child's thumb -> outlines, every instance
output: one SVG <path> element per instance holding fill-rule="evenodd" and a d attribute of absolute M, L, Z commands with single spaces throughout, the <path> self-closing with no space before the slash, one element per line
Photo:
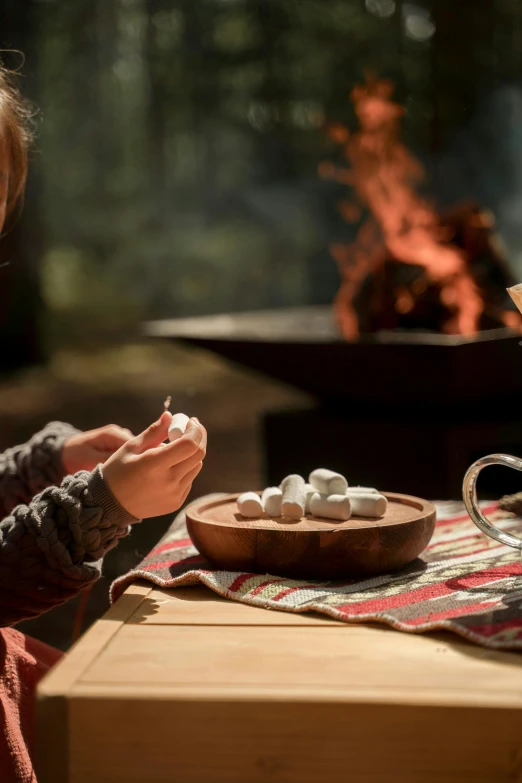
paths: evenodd
<path fill-rule="evenodd" d="M 149 426 L 148 428 L 135 438 L 135 447 L 134 451 L 137 453 L 142 453 L 150 449 L 158 447 L 167 439 L 169 426 L 172 420 L 172 414 L 166 410 L 158 420 Z"/>

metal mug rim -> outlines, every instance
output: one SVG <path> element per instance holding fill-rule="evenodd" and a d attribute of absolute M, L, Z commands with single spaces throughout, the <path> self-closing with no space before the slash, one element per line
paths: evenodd
<path fill-rule="evenodd" d="M 468 468 L 463 481 L 462 493 L 467 512 L 474 523 L 485 535 L 499 542 L 515 549 L 522 550 L 522 539 L 501 530 L 493 525 L 484 515 L 478 506 L 477 493 L 477 482 L 480 472 L 486 467 L 492 465 L 502 465 L 522 472 L 522 459 L 507 454 L 492 454 L 478 460 Z"/>

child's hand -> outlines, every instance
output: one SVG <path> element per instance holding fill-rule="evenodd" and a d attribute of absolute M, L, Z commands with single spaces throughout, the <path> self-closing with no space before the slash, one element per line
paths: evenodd
<path fill-rule="evenodd" d="M 62 461 L 66 474 L 74 474 L 81 470 L 92 470 L 99 464 L 104 462 L 124 444 L 133 438 L 133 434 L 128 430 L 112 424 L 73 436 L 65 441 L 62 450 Z"/>
<path fill-rule="evenodd" d="M 183 436 L 172 443 L 165 444 L 172 415 L 165 411 L 159 420 L 138 436 L 130 440 L 108 459 L 102 470 L 105 479 L 115 497 L 128 513 L 139 519 L 157 516 L 174 512 L 182 506 L 190 492 L 193 481 L 201 470 L 206 451 L 207 436 L 206 431 L 196 419 L 191 419 Z"/>

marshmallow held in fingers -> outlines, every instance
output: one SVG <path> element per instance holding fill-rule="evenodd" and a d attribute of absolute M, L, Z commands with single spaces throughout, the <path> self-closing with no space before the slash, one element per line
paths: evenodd
<path fill-rule="evenodd" d="M 237 502 L 240 514 L 245 517 L 250 518 L 257 518 L 263 515 L 263 507 L 261 499 L 257 493 L 253 492 L 245 492 L 238 497 Z"/>
<path fill-rule="evenodd" d="M 345 494 L 348 487 L 348 483 L 345 477 L 340 474 L 324 468 L 313 470 L 309 477 L 309 483 L 321 494 L 328 495 L 337 494 L 341 495 Z"/>
<path fill-rule="evenodd" d="M 301 518 L 305 513 L 306 500 L 305 483 L 304 479 L 296 473 L 286 477 L 281 484 L 282 496 L 281 512 L 284 517 L 297 520 Z"/>
<path fill-rule="evenodd" d="M 339 494 L 325 495 L 317 492 L 312 495 L 310 503 L 310 509 L 313 516 L 342 521 L 346 521 L 350 519 L 352 510 L 351 505 L 351 499 L 345 494 Z"/>
<path fill-rule="evenodd" d="M 172 442 L 176 441 L 184 435 L 189 421 L 189 417 L 182 413 L 177 413 L 172 417 L 172 421 L 169 427 L 168 434 L 169 441 Z"/>
<path fill-rule="evenodd" d="M 352 514 L 356 516 L 380 518 L 386 513 L 387 505 L 387 499 L 383 495 L 367 492 L 368 493 L 352 494 L 348 495 L 352 509 Z"/>
<path fill-rule="evenodd" d="M 262 504 L 265 512 L 272 517 L 281 517 L 282 492 L 281 489 L 277 487 L 267 487 L 262 494 Z"/>

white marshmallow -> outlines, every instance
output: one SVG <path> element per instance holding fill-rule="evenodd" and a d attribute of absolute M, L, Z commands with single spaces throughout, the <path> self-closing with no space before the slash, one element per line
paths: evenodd
<path fill-rule="evenodd" d="M 265 512 L 272 517 L 281 517 L 282 492 L 279 487 L 269 487 L 264 490 L 262 494 L 262 504 Z"/>
<path fill-rule="evenodd" d="M 281 512 L 283 517 L 299 520 L 304 515 L 306 503 L 305 482 L 301 476 L 294 474 L 285 478 L 281 484 L 282 496 Z"/>
<path fill-rule="evenodd" d="M 341 495 L 345 494 L 348 487 L 348 483 L 344 476 L 324 468 L 313 470 L 309 477 L 309 483 L 321 494 L 328 495 L 337 494 Z"/>
<path fill-rule="evenodd" d="M 355 516 L 380 518 L 385 514 L 387 507 L 387 499 L 382 495 L 369 492 L 365 494 L 351 494 L 346 496 L 351 500 L 352 512 Z"/>
<path fill-rule="evenodd" d="M 349 520 L 351 516 L 351 499 L 345 494 L 333 494 L 328 496 L 317 492 L 313 494 L 310 503 L 311 513 L 316 517 L 345 521 Z"/>
<path fill-rule="evenodd" d="M 312 485 L 306 482 L 305 487 L 305 512 L 310 514 L 310 503 L 312 495 L 318 491 Z"/>
<path fill-rule="evenodd" d="M 171 442 L 175 441 L 182 437 L 187 427 L 189 421 L 189 417 L 182 413 L 178 413 L 174 415 L 168 431 L 168 437 Z"/>
<path fill-rule="evenodd" d="M 346 494 L 350 496 L 356 494 L 360 495 L 361 494 L 368 494 L 368 493 L 376 495 L 377 494 L 381 494 L 378 489 L 373 488 L 358 486 L 351 487 L 347 487 Z"/>
<path fill-rule="evenodd" d="M 240 514 L 245 517 L 250 518 L 257 518 L 263 515 L 263 507 L 260 496 L 254 492 L 245 492 L 238 497 L 237 502 Z"/>

